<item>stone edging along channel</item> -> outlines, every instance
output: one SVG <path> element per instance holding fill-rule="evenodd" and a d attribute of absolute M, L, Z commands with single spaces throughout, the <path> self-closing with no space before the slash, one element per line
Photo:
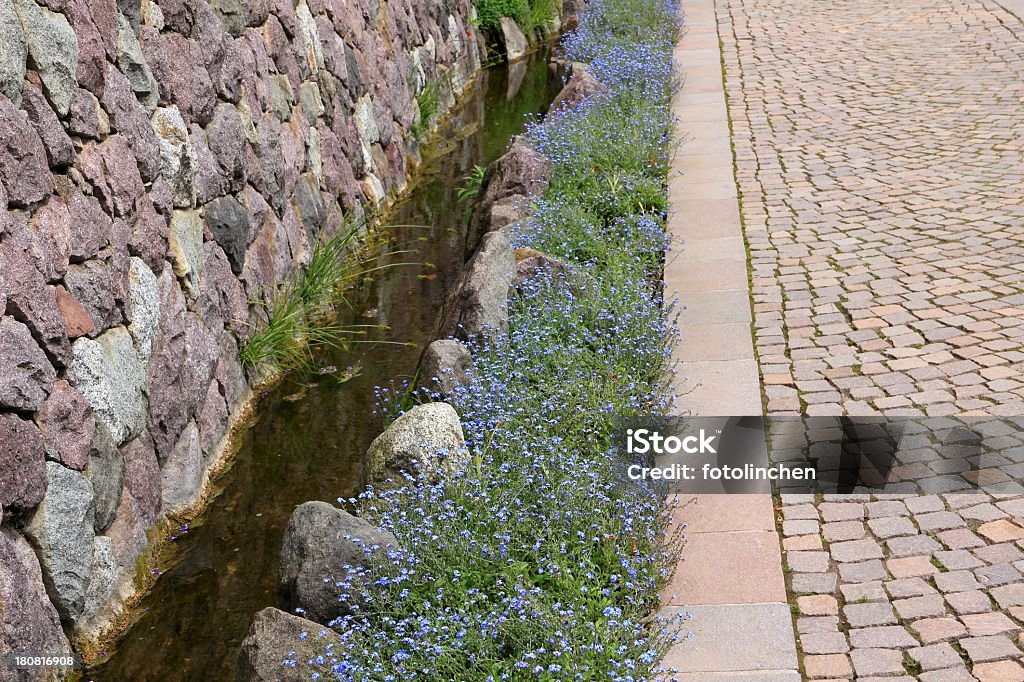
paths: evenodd
<path fill-rule="evenodd" d="M 628 663 L 630 673 L 654 674 L 674 635 L 674 626 L 656 621 L 651 607 L 675 557 L 664 545 L 667 522 L 664 496 L 651 489 L 621 485 L 622 465 L 574 440 L 581 434 L 532 438 L 529 425 L 545 419 L 569 430 L 625 408 L 641 414 L 668 408 L 666 381 L 671 327 L 656 284 L 666 243 L 657 207 L 665 198 L 659 158 L 667 165 L 671 49 L 679 8 L 672 2 L 642 6 L 653 26 L 650 42 L 588 48 L 588 12 L 599 13 L 630 0 L 602 0 L 592 3 L 567 41 L 572 55 L 588 54 L 597 79 L 576 63 L 551 126 L 535 125 L 488 169 L 467 245 L 474 254 L 448 302 L 435 341 L 423 354 L 420 384 L 437 400 L 406 409 L 368 449 L 373 487 L 358 499 L 338 501 L 361 509 L 360 517 L 321 501 L 299 506 L 286 529 L 279 585 L 296 617 L 269 607 L 258 614 L 238 660 L 240 679 L 255 679 L 279 670 L 284 653 L 298 680 L 307 678 L 312 666 L 345 674 L 370 673 L 377 660 L 402 679 L 420 679 L 427 669 L 404 666 L 421 655 L 433 679 L 449 679 L 430 652 L 444 649 L 447 656 L 474 655 L 453 665 L 474 665 L 490 655 L 495 667 L 458 674 L 496 674 L 513 668 L 536 675 Z M 502 387 L 528 389 L 533 356 L 519 363 L 513 353 L 525 350 L 557 361 L 529 343 L 532 335 L 549 333 L 562 320 L 567 357 L 594 353 L 595 365 L 568 362 L 552 377 L 537 376 L 535 384 L 556 392 L 550 403 L 520 405 Z M 540 628 L 548 615 L 589 633 L 544 630 L 567 643 L 527 645 L 519 662 L 485 650 L 499 637 L 490 615 Z M 548 168 L 577 178 L 578 167 L 566 170 L 574 155 L 625 149 L 587 195 L 565 195 Z M 568 249 L 559 229 L 522 234 L 565 213 L 575 198 L 583 210 L 607 210 L 599 224 L 583 223 L 575 261 L 553 257 Z M 480 560 L 501 589 L 478 609 L 474 590 L 459 598 L 459 586 L 466 574 L 438 562 L 445 556 L 468 572 Z M 582 404 L 567 414 L 559 390 L 592 384 L 615 389 L 623 404 Z M 522 585 L 517 576 L 550 574 L 553 581 L 576 579 L 583 583 L 560 607 L 543 601 L 544 589 Z M 417 588 L 437 595 L 430 605 L 403 614 L 402 601 Z M 489 505 L 514 478 L 517 495 L 541 494 L 534 508 L 523 499 Z M 516 541 L 470 527 L 507 523 Z M 594 536 L 592 544 L 571 531 L 578 513 Z M 607 356 L 627 359 L 623 376 L 599 363 Z M 550 182 L 548 190 L 532 202 L 533 217 L 524 219 L 517 209 Z M 608 605 L 591 613 L 582 596 L 591 593 Z M 554 543 L 544 563 L 521 542 L 535 549 Z M 460 513 L 483 503 L 470 526 Z M 590 150 L 580 131 L 593 132 L 600 142 Z M 526 561 L 503 560 L 505 552 L 526 553 Z M 649 153 L 638 169 L 621 165 Z M 430 565 L 421 570 L 420 552 L 432 553 Z M 521 429 L 508 422 L 526 412 Z M 566 566 L 561 554 L 579 552 Z M 596 567 L 607 550 L 609 567 Z"/>

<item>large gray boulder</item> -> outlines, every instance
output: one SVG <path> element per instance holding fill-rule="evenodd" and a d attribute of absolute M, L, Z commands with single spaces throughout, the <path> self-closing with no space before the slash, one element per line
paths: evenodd
<path fill-rule="evenodd" d="M 59 656 L 71 655 L 71 647 L 62 629 L 57 612 L 48 599 L 37 557 L 27 541 L 10 528 L 0 527 L 0 625 L 0 659 L 6 660 L 8 654 L 12 653 Z M 18 673 L 5 669 L 0 679 L 16 681 L 59 679 L 57 675 L 43 673 L 36 675 L 23 670 Z"/>
<path fill-rule="evenodd" d="M 512 286 L 517 288 L 543 272 L 553 277 L 567 277 L 570 273 L 570 268 L 567 263 L 541 252 L 531 249 L 516 249 L 515 254 L 516 263 L 515 278 Z"/>
<path fill-rule="evenodd" d="M 608 93 L 608 88 L 593 76 L 586 64 L 574 62 L 571 68 L 571 74 L 565 85 L 552 102 L 549 109 L 552 112 L 564 108 L 571 107 L 585 99 L 594 95 Z"/>
<path fill-rule="evenodd" d="M 38 550 L 48 591 L 63 621 L 73 622 L 82 613 L 92 572 L 94 548 L 94 519 L 95 515 L 92 485 L 83 474 L 68 469 L 55 462 L 46 462 L 48 485 L 46 496 L 25 527 L 26 534 Z"/>
<path fill-rule="evenodd" d="M 420 386 L 437 391 L 442 395 L 451 395 L 461 386 L 468 386 L 473 369 L 473 357 L 466 346 L 454 339 L 439 339 L 429 345 L 423 352 L 423 356 L 420 360 Z"/>
<path fill-rule="evenodd" d="M 419 375 L 419 385 L 433 391 L 437 391 L 443 396 L 451 396 L 459 387 L 468 385 L 473 366 L 472 358 L 467 347 L 455 339 L 442 339 L 433 342 L 426 348 L 421 359 Z"/>
<path fill-rule="evenodd" d="M 466 458 L 465 440 L 459 416 L 452 406 L 442 402 L 418 405 L 397 419 L 371 443 L 367 453 L 367 466 L 371 482 L 378 483 L 407 474 L 418 475 L 428 480 L 436 480 L 441 472 L 454 473 L 462 468 Z"/>
<path fill-rule="evenodd" d="M 328 646 L 332 644 L 339 648 L 341 640 L 337 633 L 314 622 L 284 612 L 268 606 L 256 615 L 247 637 L 243 640 L 237 661 L 236 678 L 239 682 L 304 682 L 310 679 L 311 673 L 315 670 L 324 671 L 328 666 L 312 667 L 314 659 L 325 652 Z M 286 657 L 297 662 L 294 667 L 284 664 Z"/>
<path fill-rule="evenodd" d="M 512 248 L 504 231 L 495 231 L 485 235 L 477 252 L 470 261 L 460 280 L 452 290 L 446 302 L 438 337 L 457 337 L 464 340 L 479 336 L 490 336 L 508 329 L 508 299 L 510 287 L 515 277 L 516 264 Z"/>
<path fill-rule="evenodd" d="M 279 591 L 292 609 L 302 608 L 309 618 L 325 623 L 351 611 L 361 600 L 345 583 L 349 581 L 357 582 L 360 578 L 352 572 L 369 566 L 373 553 L 389 547 L 398 547 L 398 542 L 392 534 L 325 502 L 311 501 L 301 505 L 293 512 L 284 535 L 278 581 Z"/>

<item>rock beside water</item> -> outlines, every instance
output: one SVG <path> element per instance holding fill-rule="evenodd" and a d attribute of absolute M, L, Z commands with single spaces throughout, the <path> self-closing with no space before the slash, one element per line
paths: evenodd
<path fill-rule="evenodd" d="M 465 459 L 465 440 L 460 420 L 455 409 L 446 403 L 436 402 L 417 406 L 401 416 L 370 444 L 367 454 L 367 463 L 371 481 L 377 483 L 401 476 L 402 472 L 419 475 L 428 480 L 436 480 L 440 472 L 453 473 L 460 469 Z"/>
<path fill-rule="evenodd" d="M 500 21 L 500 25 L 508 61 L 512 62 L 521 59 L 526 56 L 528 49 L 528 42 L 517 23 L 512 18 L 506 17 L 501 17 Z"/>
<path fill-rule="evenodd" d="M 297 616 L 291 615 L 272 607 L 268 607 L 257 613 L 247 637 L 242 643 L 237 662 L 236 675 L 237 682 L 304 682 L 310 679 L 311 671 L 307 662 L 324 652 L 328 645 L 340 645 L 340 638 L 335 632 L 316 623 Z M 286 657 L 296 662 L 294 667 L 283 664 Z M 304 632 L 308 635 L 300 639 Z"/>
<path fill-rule="evenodd" d="M 571 68 L 571 74 L 566 84 L 552 102 L 550 108 L 552 112 L 562 108 L 568 108 L 593 95 L 607 93 L 609 89 L 592 74 L 586 64 L 574 62 Z"/>
<path fill-rule="evenodd" d="M 551 177 L 551 165 L 547 158 L 522 141 L 516 141 L 507 152 L 488 166 L 482 182 L 479 201 L 473 213 L 467 237 L 467 247 L 470 252 L 476 249 L 483 234 L 506 227 L 524 217 L 531 198 L 541 195 L 547 188 Z"/>
<path fill-rule="evenodd" d="M 515 276 L 516 263 L 510 243 L 504 231 L 494 231 L 485 235 L 477 252 L 470 261 L 460 280 L 452 290 L 446 303 L 439 337 L 457 337 L 464 340 L 479 336 L 489 336 L 506 331 L 508 323 L 508 300 L 509 290 Z"/>
<path fill-rule="evenodd" d="M 472 368 L 472 358 L 467 347 L 455 339 L 443 339 L 432 342 L 425 350 L 421 360 L 419 373 L 420 377 L 419 382 L 420 386 L 437 391 L 444 396 L 451 396 L 458 387 L 467 385 Z"/>
<path fill-rule="evenodd" d="M 359 579 L 350 572 L 369 566 L 372 554 L 388 547 L 398 547 L 398 541 L 392 534 L 325 502 L 312 501 L 300 505 L 293 513 L 286 530 L 282 548 L 278 582 L 279 590 L 291 608 L 302 609 L 309 618 L 325 623 L 351 611 L 351 606 L 360 600 L 346 586 L 337 584 Z"/>

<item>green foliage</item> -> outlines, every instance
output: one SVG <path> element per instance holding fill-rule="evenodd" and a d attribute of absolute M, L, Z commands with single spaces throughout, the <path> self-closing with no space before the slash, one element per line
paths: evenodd
<path fill-rule="evenodd" d="M 477 15 L 480 28 L 487 32 L 495 33 L 500 31 L 500 18 L 505 17 L 511 17 L 518 22 L 525 17 L 529 10 L 529 0 L 476 0 Z"/>
<path fill-rule="evenodd" d="M 440 83 L 435 81 L 426 84 L 418 96 L 416 102 L 419 113 L 419 120 L 414 123 L 411 130 L 412 134 L 416 140 L 422 140 L 430 130 L 432 122 L 440 110 Z"/>
<path fill-rule="evenodd" d="M 479 164 L 474 166 L 470 173 L 462 179 L 464 184 L 456 189 L 457 198 L 460 203 L 466 202 L 476 198 L 481 190 L 486 168 Z"/>
<path fill-rule="evenodd" d="M 282 371 L 314 369 L 316 351 L 326 348 L 344 348 L 367 329 L 363 326 L 338 325 L 327 322 L 334 307 L 345 302 L 344 288 L 362 274 L 367 260 L 360 255 L 369 252 L 369 243 L 359 238 L 362 233 L 360 225 L 349 225 L 337 234 L 318 243 L 307 267 L 296 277 L 276 287 L 268 300 L 254 301 L 255 305 L 263 308 L 265 322 L 257 326 L 239 352 L 243 364 L 252 368 L 265 367 Z"/>
<path fill-rule="evenodd" d="M 526 36 L 530 36 L 544 29 L 555 17 L 559 3 L 558 0 L 530 0 L 528 9 L 522 19 L 517 21 Z"/>
<path fill-rule="evenodd" d="M 509 17 L 516 21 L 524 33 L 528 37 L 553 19 L 557 10 L 557 0 L 476 0 L 478 24 L 483 31 L 494 34 L 500 31 L 500 18 Z"/>

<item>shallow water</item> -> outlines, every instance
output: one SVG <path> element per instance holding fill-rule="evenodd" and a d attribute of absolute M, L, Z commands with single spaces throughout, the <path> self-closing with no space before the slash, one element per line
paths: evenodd
<path fill-rule="evenodd" d="M 417 251 L 394 258 L 422 264 L 394 267 L 357 293 L 352 305 L 357 322 L 388 325 L 388 332 L 375 332 L 373 336 L 410 345 L 367 344 L 323 358 L 322 366 L 359 369 L 355 377 L 343 383 L 333 375 L 290 378 L 260 399 L 252 425 L 243 435 L 232 465 L 215 483 L 215 495 L 205 513 L 164 553 L 161 576 L 137 609 L 136 621 L 101 663 L 88 671 L 85 678 L 103 682 L 233 680 L 236 655 L 255 613 L 267 606 L 282 607 L 275 588 L 282 533 L 294 508 L 303 502 L 353 496 L 361 484 L 365 450 L 383 426 L 375 410 L 374 388 L 412 377 L 423 346 L 430 342 L 445 294 L 461 270 L 466 212 L 454 193 L 475 164 L 485 165 L 502 153 L 513 135 L 522 132 L 526 114 L 543 113 L 559 85 L 549 72 L 543 52 L 519 64 L 491 66 L 467 92 L 462 108 L 446 122 L 425 153 L 411 193 L 392 210 L 395 244 Z"/>

